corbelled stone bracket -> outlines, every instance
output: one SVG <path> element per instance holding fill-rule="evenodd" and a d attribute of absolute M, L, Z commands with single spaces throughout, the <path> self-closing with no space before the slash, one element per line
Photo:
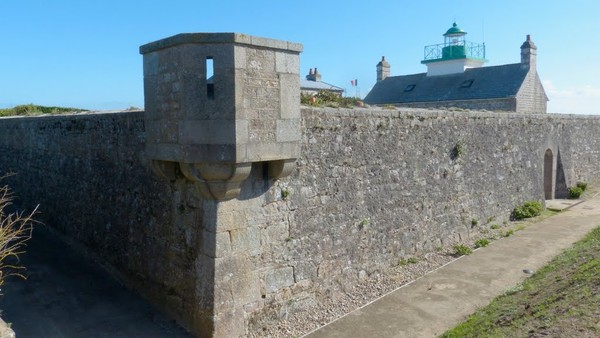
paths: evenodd
<path fill-rule="evenodd" d="M 204 196 L 211 199 L 224 200 L 237 197 L 242 183 L 250 174 L 252 163 L 266 162 L 270 179 L 287 176 L 293 171 L 300 149 L 300 114 L 299 53 L 303 50 L 300 44 L 233 33 L 191 33 L 177 35 L 144 45 L 139 49 L 144 58 L 144 71 L 146 154 L 152 161 L 153 169 L 162 176 L 173 179 L 179 173 L 196 184 Z"/>

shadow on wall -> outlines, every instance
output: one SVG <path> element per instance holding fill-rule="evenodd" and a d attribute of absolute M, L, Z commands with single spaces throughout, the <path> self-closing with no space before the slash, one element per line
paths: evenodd
<path fill-rule="evenodd" d="M 561 199 L 568 198 L 568 190 L 563 164 L 562 162 L 560 149 L 558 149 L 557 154 L 557 166 L 556 177 L 555 194 L 555 198 Z"/>
<path fill-rule="evenodd" d="M 557 198 L 558 199 L 568 198 L 568 191 L 565 174 L 560 152 L 560 149 L 557 149 L 556 162 L 556 171 L 554 164 L 555 163 L 552 149 L 547 149 L 544 155 L 544 192 L 546 200 Z M 554 181 L 554 188 L 553 185 L 553 179 Z"/>

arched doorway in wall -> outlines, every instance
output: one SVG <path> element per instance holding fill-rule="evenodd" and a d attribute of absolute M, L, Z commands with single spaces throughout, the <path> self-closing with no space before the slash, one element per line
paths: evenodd
<path fill-rule="evenodd" d="M 553 154 L 551 149 L 547 149 L 544 156 L 544 182 L 545 200 L 554 199 L 553 192 Z"/>

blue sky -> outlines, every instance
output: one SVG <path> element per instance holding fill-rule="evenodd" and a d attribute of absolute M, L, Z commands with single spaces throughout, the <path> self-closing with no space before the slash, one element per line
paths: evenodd
<path fill-rule="evenodd" d="M 78 107 L 92 109 L 120 109 L 143 105 L 142 58 L 138 51 L 140 45 L 183 32 L 236 32 L 303 43 L 304 51 L 301 55 L 301 75 L 307 75 L 309 68 L 317 67 L 325 81 L 348 89 L 349 94 L 356 94 L 349 81 L 358 78 L 361 97 L 366 95 L 375 82 L 375 66 L 384 54 L 391 65 L 392 76 L 423 72 L 427 69 L 421 63 L 424 46 L 443 42 L 442 34 L 456 21 L 468 34 L 467 40 L 486 43 L 488 66 L 519 62 L 521 44 L 529 33 L 538 47 L 538 70 L 550 99 L 548 112 L 600 114 L 600 44 L 598 24 L 600 1 L 523 1 L 345 1 L 276 1 L 258 0 L 233 1 L 221 0 L 203 1 L 165 0 L 128 1 L 54 0 L 2 0 L 0 4 L 0 19 L 4 28 L 0 34 L 3 50 L 0 54 L 0 107 L 29 103 Z"/>

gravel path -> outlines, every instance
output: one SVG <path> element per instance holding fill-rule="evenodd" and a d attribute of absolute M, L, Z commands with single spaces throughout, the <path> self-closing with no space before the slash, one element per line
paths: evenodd
<path fill-rule="evenodd" d="M 319 304 L 308 311 L 297 312 L 289 315 L 275 324 L 263 327 L 257 331 L 250 333 L 249 337 L 299 337 L 308 333 L 354 310 L 363 306 L 400 287 L 409 283 L 431 271 L 455 259 L 449 252 L 434 252 L 418 258 L 417 263 L 408 263 L 391 268 L 381 274 L 368 278 L 341 296 L 334 299 L 328 297 L 321 299 Z"/>

